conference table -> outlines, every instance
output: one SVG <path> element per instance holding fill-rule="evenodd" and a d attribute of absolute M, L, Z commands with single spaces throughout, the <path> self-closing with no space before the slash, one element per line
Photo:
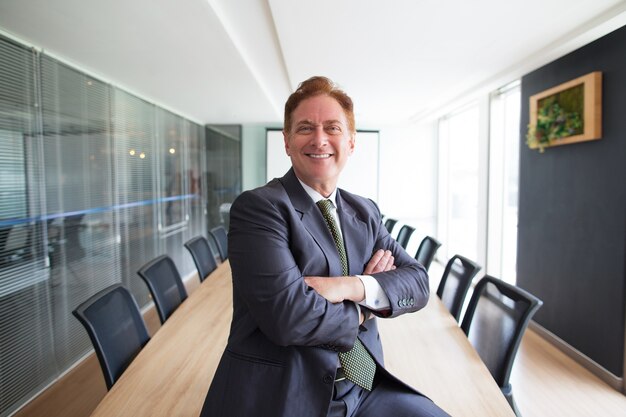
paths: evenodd
<path fill-rule="evenodd" d="M 227 340 L 232 313 L 232 288 L 230 267 L 227 260 L 219 266 L 180 306 L 141 351 L 94 411 L 92 417 L 130 416 L 135 417 L 194 417 L 198 416 Z M 401 379 L 432 399 L 453 417 L 515 417 L 501 391 L 457 324 L 436 295 L 432 294 L 427 306 L 418 312 L 391 319 L 378 319 L 387 368 Z"/>

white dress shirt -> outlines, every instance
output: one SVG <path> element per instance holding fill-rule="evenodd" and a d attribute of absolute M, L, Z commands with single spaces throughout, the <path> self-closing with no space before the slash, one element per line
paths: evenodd
<path fill-rule="evenodd" d="M 386 309 L 390 307 L 390 302 L 379 283 L 372 276 L 366 275 L 357 275 L 363 284 L 365 291 L 365 298 L 359 304 L 374 311 Z M 341 223 L 336 208 L 336 189 L 331 193 L 329 197 L 325 197 L 309 186 L 298 179 L 303 188 L 312 199 L 316 203 L 321 200 L 327 199 L 331 201 L 333 205 L 331 213 L 338 226 L 339 232 L 342 233 L 341 228 Z"/>

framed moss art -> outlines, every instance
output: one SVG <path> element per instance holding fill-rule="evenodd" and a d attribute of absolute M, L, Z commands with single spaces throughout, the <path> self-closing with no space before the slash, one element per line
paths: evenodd
<path fill-rule="evenodd" d="M 602 73 L 596 71 L 531 96 L 529 100 L 530 110 L 530 121 L 526 138 L 527 145 L 532 149 L 538 149 L 542 153 L 546 147 L 600 139 L 602 135 L 601 127 L 602 101 L 601 95 Z"/>

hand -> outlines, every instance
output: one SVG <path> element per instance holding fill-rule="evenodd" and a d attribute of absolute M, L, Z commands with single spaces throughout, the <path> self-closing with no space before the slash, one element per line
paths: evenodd
<path fill-rule="evenodd" d="M 320 295 L 332 303 L 338 303 L 347 300 L 357 302 L 361 302 L 365 297 L 365 289 L 360 279 L 355 276 L 329 277 L 309 276 L 304 278 L 306 284 L 313 289 Z"/>
<path fill-rule="evenodd" d="M 394 262 L 395 258 L 393 256 L 391 251 L 387 250 L 379 249 L 373 254 L 364 271 L 362 275 L 369 275 L 380 272 L 385 272 L 396 269 Z"/>

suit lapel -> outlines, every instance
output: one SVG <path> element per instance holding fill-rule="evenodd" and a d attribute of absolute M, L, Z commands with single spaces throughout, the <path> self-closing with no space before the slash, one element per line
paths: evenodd
<path fill-rule="evenodd" d="M 350 205 L 342 197 L 339 189 L 337 195 L 338 214 L 341 224 L 342 232 L 347 255 L 350 275 L 363 274 L 364 262 L 361 257 L 366 253 L 367 240 L 364 235 L 367 229 L 367 225 L 357 217 L 356 213 Z"/>
<path fill-rule="evenodd" d="M 328 276 L 342 276 L 341 262 L 331 234 L 321 212 L 301 185 L 291 168 L 285 176 L 280 179 L 295 210 L 300 213 L 302 223 L 304 227 L 313 238 L 322 251 L 326 259 L 328 270 Z"/>

